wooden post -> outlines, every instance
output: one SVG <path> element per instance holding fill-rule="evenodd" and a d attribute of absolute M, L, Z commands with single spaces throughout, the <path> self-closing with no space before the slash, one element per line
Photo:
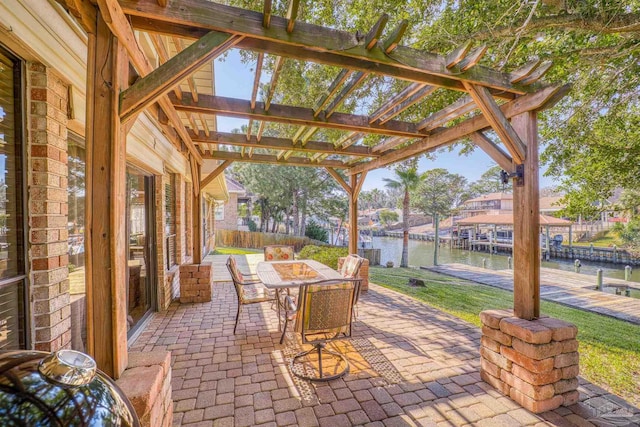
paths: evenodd
<path fill-rule="evenodd" d="M 193 249 L 193 264 L 199 264 L 202 262 L 203 235 L 202 224 L 202 196 L 201 192 L 192 191 L 193 201 L 192 205 Z M 200 165 L 194 162 L 191 167 L 197 169 L 194 175 L 200 178 Z"/>
<path fill-rule="evenodd" d="M 113 378 L 118 378 L 128 364 L 127 341 L 127 313 L 126 288 L 127 284 L 126 223 L 126 130 L 121 127 L 118 111 L 119 91 L 125 86 L 129 67 L 126 52 L 120 42 L 114 37 L 100 14 L 98 14 L 95 36 L 89 33 L 87 79 L 86 178 L 86 229 L 85 252 L 86 272 L 88 352 L 96 361 L 98 368 Z"/>
<path fill-rule="evenodd" d="M 536 112 L 528 112 L 512 117 L 512 126 L 526 146 L 524 165 L 524 182 L 519 184 L 518 179 L 514 180 L 513 191 L 514 227 L 514 243 L 513 247 L 514 267 L 514 315 L 520 318 L 530 320 L 540 317 L 540 271 L 539 212 L 539 187 L 537 117 Z"/>
<path fill-rule="evenodd" d="M 358 210 L 357 201 L 359 193 L 355 191 L 358 186 L 358 181 L 359 175 L 355 174 L 350 176 L 350 185 L 352 190 L 349 195 L 349 246 L 348 244 L 349 254 L 358 254 Z"/>

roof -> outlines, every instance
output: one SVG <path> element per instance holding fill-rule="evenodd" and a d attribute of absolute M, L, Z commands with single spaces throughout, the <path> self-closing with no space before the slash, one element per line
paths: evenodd
<path fill-rule="evenodd" d="M 496 192 L 497 193 L 493 193 L 482 195 L 478 197 L 465 201 L 464 203 L 475 202 L 487 201 L 496 200 L 512 200 L 514 196 L 510 193 Z"/>
<path fill-rule="evenodd" d="M 244 186 L 232 177 L 225 175 L 226 184 L 229 192 L 236 193 L 246 194 L 246 190 Z"/>
<path fill-rule="evenodd" d="M 562 204 L 560 204 L 560 200 L 562 200 L 563 196 L 549 196 L 545 197 L 540 197 L 539 206 L 540 210 L 560 210 L 565 206 Z"/>
<path fill-rule="evenodd" d="M 493 224 L 498 225 L 513 225 L 513 214 L 498 214 L 496 215 L 479 215 L 463 219 L 457 221 L 457 225 Z M 554 226 L 567 227 L 573 224 L 574 222 L 545 215 L 540 215 L 540 226 Z"/>

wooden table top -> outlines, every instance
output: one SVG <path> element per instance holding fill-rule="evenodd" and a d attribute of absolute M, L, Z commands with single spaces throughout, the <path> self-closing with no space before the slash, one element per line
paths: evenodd
<path fill-rule="evenodd" d="M 325 280 L 343 279 L 340 273 L 321 263 L 314 260 L 294 260 L 288 261 L 258 262 L 256 269 L 256 274 L 261 281 L 267 288 L 272 289 L 294 287 L 307 283 Z"/>

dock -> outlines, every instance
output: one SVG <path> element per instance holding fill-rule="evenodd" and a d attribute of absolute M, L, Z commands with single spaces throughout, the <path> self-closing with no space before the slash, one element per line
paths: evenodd
<path fill-rule="evenodd" d="M 636 324 L 640 324 L 640 299 L 602 292 L 595 289 L 596 283 L 595 277 L 576 273 L 546 268 L 540 268 L 541 279 L 540 288 L 541 298 L 547 301 L 551 301 L 578 309 L 594 312 Z M 456 263 L 421 268 L 427 270 L 451 276 L 506 290 L 513 291 L 513 270 L 492 270 Z M 627 287 L 640 290 L 640 284 L 617 279 L 605 278 L 603 286 L 620 287 Z"/>

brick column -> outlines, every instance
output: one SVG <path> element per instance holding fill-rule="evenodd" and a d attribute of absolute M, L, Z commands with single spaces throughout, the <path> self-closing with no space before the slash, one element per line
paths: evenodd
<path fill-rule="evenodd" d="M 193 303 L 210 302 L 212 297 L 212 292 L 211 288 L 212 282 L 212 267 L 211 263 L 204 263 L 200 264 L 184 264 L 180 266 L 180 303 Z"/>
<path fill-rule="evenodd" d="M 546 317 L 529 321 L 515 317 L 510 310 L 488 310 L 479 314 L 482 322 L 481 355 L 481 376 L 484 381 L 490 384 L 531 412 L 540 413 L 576 403 L 579 397 L 578 388 L 579 360 L 577 334 L 577 328 L 570 323 L 557 319 Z"/>
<path fill-rule="evenodd" d="M 29 244 L 30 278 L 33 303 L 34 348 L 38 350 L 51 351 L 70 347 L 71 337 L 71 311 L 68 272 L 68 233 L 67 229 L 68 209 L 67 181 L 68 177 L 67 158 L 67 125 L 68 87 L 50 70 L 43 65 L 33 63 L 28 66 L 28 114 L 29 190 L 28 195 L 29 217 Z"/>

